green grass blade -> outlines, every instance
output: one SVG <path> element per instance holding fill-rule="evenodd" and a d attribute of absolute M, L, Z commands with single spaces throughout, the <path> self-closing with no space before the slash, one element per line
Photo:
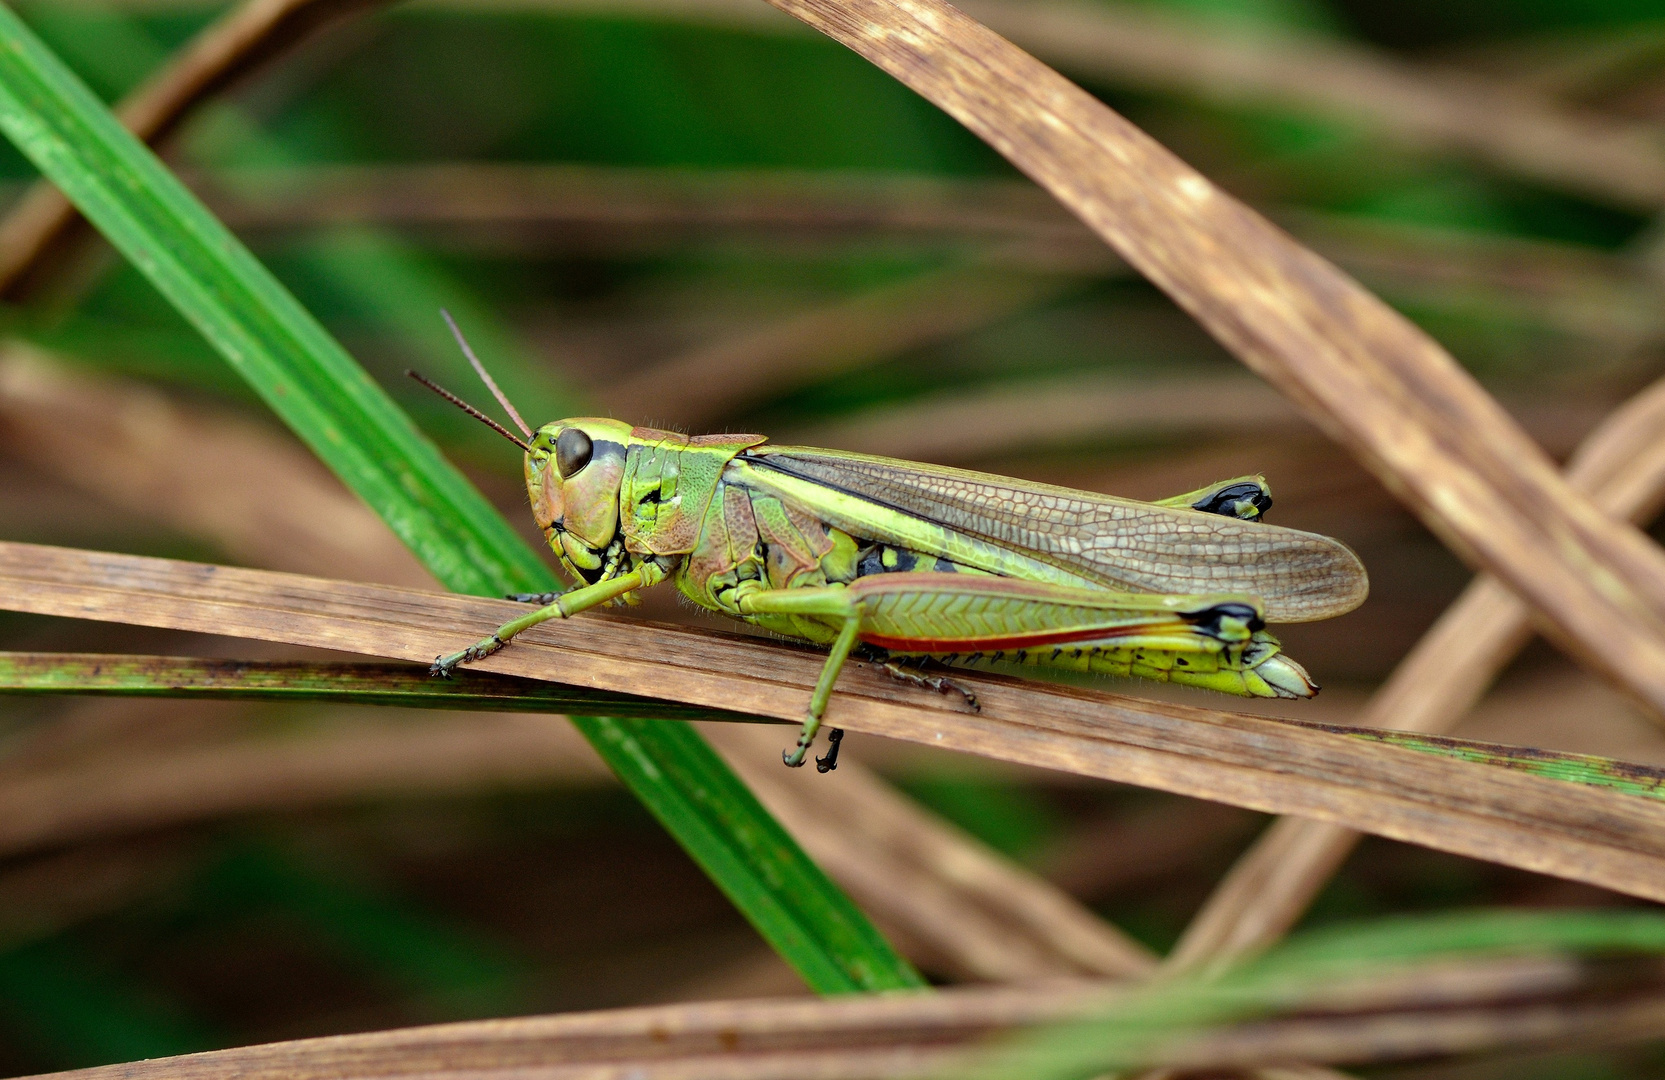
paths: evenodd
<path fill-rule="evenodd" d="M 573 720 L 626 782 L 656 793 L 643 802 L 668 829 L 673 821 L 683 822 L 682 828 L 706 830 L 698 842 L 683 841 L 689 852 L 712 878 L 730 890 L 730 898 L 744 911 L 756 910 L 774 904 L 776 895 L 790 897 L 799 920 L 796 929 L 782 920 L 772 944 L 791 961 L 808 984 L 816 988 L 901 989 L 926 985 L 909 964 L 898 958 L 880 933 L 836 887 L 823 887 L 824 875 L 743 784 L 733 781 L 729 769 L 690 726 L 637 719 L 586 718 Z"/>
<path fill-rule="evenodd" d="M 1317 725 L 1328 731 L 1424 753 L 1523 772 L 1542 777 L 1609 789 L 1656 799 L 1665 799 L 1665 769 L 1602 757 L 1396 731 L 1325 725 Z"/>
<path fill-rule="evenodd" d="M 1258 963 L 1258 970 L 1341 973 L 1360 963 L 1416 961 L 1432 957 L 1489 952 L 1665 953 L 1665 917 L 1657 909 L 1627 908 L 1540 910 L 1499 908 L 1396 916 L 1302 931 Z"/>
<path fill-rule="evenodd" d="M 0 694 L 27 696 L 130 696 L 219 700 L 305 702 L 471 711 L 612 714 L 654 719 L 771 722 L 747 715 L 692 707 L 640 697 L 475 671 L 462 671 L 451 679 L 432 679 L 425 670 L 408 664 L 272 662 L 141 655 L 0 652 Z"/>
<path fill-rule="evenodd" d="M 309 446 L 368 504 L 450 589 L 483 595 L 544 590 L 556 585 L 551 571 L 302 306 L 262 266 L 6 7 L 0 6 L 0 129 L 165 296 Z M 577 726 L 775 948 L 823 993 L 922 985 L 917 973 L 888 946 L 855 905 L 813 865 L 696 733 L 686 727 L 578 717 Z"/>
<path fill-rule="evenodd" d="M 311 701 L 456 710 L 615 713 L 646 719 L 696 719 L 747 722 L 774 722 L 743 714 L 694 708 L 647 698 L 480 672 L 463 672 L 451 680 L 435 680 L 408 664 L 257 662 L 155 656 L 0 652 L 0 694 L 186 697 L 221 699 Z M 1384 730 L 1303 723 L 1348 736 L 1476 763 L 1665 801 L 1665 768 L 1603 757 Z M 991 799 L 998 803 L 1001 795 L 979 787 L 960 816 L 928 790 L 924 799 L 970 830 L 979 828 L 971 813 L 987 811 Z M 1007 815 L 1024 819 L 1007 826 L 1006 833 L 1034 828 L 1027 807 L 1013 807 Z"/>

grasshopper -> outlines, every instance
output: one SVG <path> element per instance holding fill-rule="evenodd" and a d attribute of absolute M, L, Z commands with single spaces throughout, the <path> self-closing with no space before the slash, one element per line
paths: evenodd
<path fill-rule="evenodd" d="M 1265 628 L 1266 621 L 1312 621 L 1346 613 L 1365 600 L 1368 579 L 1356 554 L 1335 539 L 1263 523 L 1272 498 L 1263 477 L 1242 477 L 1151 503 L 950 468 L 832 450 L 772 445 L 761 435 L 686 435 L 603 418 L 565 418 L 532 431 L 457 333 L 463 351 L 525 438 L 412 371 L 412 376 L 522 448 L 531 512 L 557 557 L 578 585 L 568 592 L 511 596 L 539 606 L 466 649 L 435 659 L 431 673 L 448 677 L 457 666 L 489 656 L 529 627 L 607 604 L 630 603 L 638 591 L 670 580 L 694 604 L 778 634 L 830 648 L 795 746 L 782 753 L 787 766 L 801 767 L 823 721 L 837 676 L 857 644 L 879 651 L 896 676 L 973 697 L 961 687 L 900 668 L 899 658 L 933 658 L 956 666 L 1028 665 L 1168 681 L 1249 697 L 1308 698 L 1319 688 Z M 833 728 L 819 771 L 834 769 L 841 731 Z"/>

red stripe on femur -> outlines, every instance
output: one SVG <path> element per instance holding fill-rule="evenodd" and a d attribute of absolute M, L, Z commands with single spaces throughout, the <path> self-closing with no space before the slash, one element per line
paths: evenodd
<path fill-rule="evenodd" d="M 1057 632 L 1037 631 L 1033 633 L 1001 637 L 957 638 L 904 638 L 862 632 L 858 637 L 865 643 L 896 652 L 924 652 L 957 653 L 1011 650 L 1137 635 L 1151 631 L 1153 623 L 1140 626 L 1113 628 L 1096 628 Z"/>

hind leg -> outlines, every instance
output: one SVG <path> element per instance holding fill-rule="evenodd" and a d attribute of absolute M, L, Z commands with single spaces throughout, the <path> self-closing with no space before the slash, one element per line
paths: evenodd
<path fill-rule="evenodd" d="M 945 676 L 927 675 L 920 671 L 912 671 L 902 665 L 899 660 L 889 659 L 882 662 L 883 669 L 893 678 L 906 684 L 932 690 L 940 694 L 958 693 L 972 710 L 980 712 L 980 705 L 974 693 L 957 681 Z M 926 662 L 930 662 L 928 658 L 920 658 Z"/>

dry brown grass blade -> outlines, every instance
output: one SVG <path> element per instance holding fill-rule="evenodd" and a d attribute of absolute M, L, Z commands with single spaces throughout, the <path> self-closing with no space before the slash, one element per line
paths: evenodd
<path fill-rule="evenodd" d="M 689 1080 L 780 1080 L 907 1077 L 927 1074 L 966 1042 L 1012 1026 L 1054 1020 L 1077 1014 L 1091 998 L 1082 988 L 1054 990 L 947 990 L 931 994 L 699 1003 L 454 1024 L 278 1043 L 57 1074 L 58 1078 L 241 1078 L 245 1080 L 324 1080 L 418 1075 L 433 1078 L 538 1075 L 552 1080 L 628 1076 Z"/>
<path fill-rule="evenodd" d="M 1495 676 L 1531 637 L 1530 609 L 1494 580 L 1483 576 L 1475 581 L 1418 643 L 1357 718 L 1357 723 L 1437 734 L 1449 731 L 1473 708 Z M 1359 834 L 1327 823 L 1287 819 L 1275 823 L 1238 862 L 1194 919 L 1167 961 L 1181 969 L 1220 963 L 1267 946 L 1290 929 L 1356 844 Z M 1640 520 L 1651 518 L 1665 501 L 1665 382 L 1659 382 L 1634 398 L 1592 433 L 1568 467 L 1568 481 L 1591 495 L 1599 507 L 1614 516 Z"/>
<path fill-rule="evenodd" d="M 156 142 L 173 130 L 191 109 L 255 67 L 276 57 L 321 25 L 357 9 L 378 4 L 386 0 L 246 0 L 203 30 L 162 68 L 124 98 L 114 110 L 119 120 L 144 142 Z M 42 180 L 31 187 L 0 221 L 0 295 L 11 293 L 79 215 L 54 185 Z"/>
<path fill-rule="evenodd" d="M 254 565 L 297 571 L 326 570 L 336 576 L 423 587 L 433 580 L 393 534 L 299 444 L 247 419 L 183 406 L 146 385 L 116 379 L 75 374 L 29 346 L 14 342 L 0 345 L 0 439 L 8 453 L 128 514 L 162 523 L 187 535 L 212 539 L 227 554 Z M 97 432 L 98 454 L 87 453 L 89 435 Z"/>
<path fill-rule="evenodd" d="M 1081 984 L 1044 990 L 946 989 L 936 994 L 698 1003 L 455 1024 L 277 1043 L 56 1074 L 57 1080 L 145 1080 L 156 1077 L 274 1080 L 419 1076 L 427 1078 L 548 1077 L 554 1080 L 626 1076 L 649 1080 L 862 1080 L 930 1075 L 976 1051 L 976 1041 L 1015 1027 L 1071 1019 L 1105 999 L 1105 990 Z M 1563 963 L 1509 960 L 1472 963 L 1447 994 L 1429 994 L 1413 980 L 1391 977 L 1375 991 L 1335 1007 L 1377 1009 L 1361 1016 L 1325 1008 L 1328 1015 L 1250 1023 L 1181 1036 L 1152 1052 L 1153 1060 L 1191 1067 L 1228 1067 L 1311 1058 L 1356 1062 L 1386 1061 L 1573 1040 L 1585 1045 L 1613 1045 L 1657 1037 L 1665 1023 L 1665 1000 L 1654 994 L 1618 1001 L 1491 1004 L 1499 995 L 1552 992 L 1580 984 L 1582 974 Z M 1265 1075 L 1313 1075 L 1299 1066 Z M 1429 982 L 1443 985 L 1436 965 Z"/>
<path fill-rule="evenodd" d="M 658 423 L 697 426 L 711 424 L 766 395 L 783 393 L 879 359 L 964 334 L 1044 302 L 1074 285 L 1073 278 L 1019 274 L 980 266 L 957 266 L 934 271 L 703 346 L 600 389 L 616 416 L 651 417 Z"/>
<path fill-rule="evenodd" d="M 875 665 L 854 661 L 841 677 L 830 720 L 846 729 L 1166 790 L 1271 812 L 1306 815 L 1397 839 L 1665 900 L 1665 803 L 1429 755 L 1275 720 L 988 676 L 976 677 L 981 714 L 926 690 L 901 689 Z M 13 610 L 199 631 L 419 661 L 483 636 L 524 607 L 507 602 L 224 567 L 0 542 L 0 605 Z M 541 625 L 479 666 L 494 671 L 796 721 L 823 662 L 819 652 L 736 636 L 588 614 L 583 619 Z"/>
<path fill-rule="evenodd" d="M 706 734 L 777 819 L 917 963 L 966 978 L 1016 982 L 1085 975 L 1126 978 L 1149 973 L 1155 967 L 1154 955 L 1051 885 L 1020 868 L 959 829 L 929 813 L 856 762 L 842 761 L 835 784 L 821 784 L 775 765 L 779 730 L 738 725 L 707 725 Z"/>
<path fill-rule="evenodd" d="M 1434 341 L 1361 287 L 1221 190 L 1094 98 L 942 0 L 770 0 L 776 6 L 844 43 L 961 121 L 1058 198 L 1246 363 L 1298 403 L 1315 422 L 1359 456 L 1466 559 L 1491 571 L 1545 613 L 1558 639 L 1596 669 L 1665 713 L 1665 555 L 1636 529 L 1613 522 L 1565 483 L 1545 454 Z"/>

